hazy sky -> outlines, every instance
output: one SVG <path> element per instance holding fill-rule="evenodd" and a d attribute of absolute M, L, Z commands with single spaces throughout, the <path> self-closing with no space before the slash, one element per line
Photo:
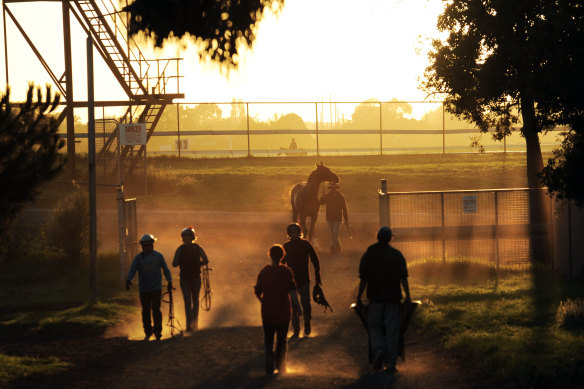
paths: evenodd
<path fill-rule="evenodd" d="M 258 27 L 257 38 L 252 51 L 243 51 L 239 69 L 230 73 L 228 77 L 215 66 L 199 63 L 194 48 L 178 54 L 176 47 L 170 47 L 158 54 L 166 57 L 183 56 L 181 88 L 187 102 L 229 102 L 233 98 L 250 101 L 356 101 L 374 98 L 384 101 L 396 98 L 403 100 L 421 100 L 426 96 L 416 88 L 427 64 L 428 37 L 436 37 L 436 19 L 442 9 L 442 0 L 299 0 L 286 0 L 286 5 L 279 17 L 269 16 Z M 61 8 L 59 3 L 8 4 L 10 8 L 33 40 L 55 73 L 60 76 L 64 70 Z M 50 79 L 11 21 L 7 21 L 8 37 L 9 75 L 13 98 L 21 98 L 30 80 L 45 85 Z M 84 34 L 72 16 L 75 100 L 86 100 L 86 60 Z M 96 52 L 96 99 L 121 100 L 126 98 Z M 1 77 L 1 88 L 5 90 L 4 61 L 3 55 L 0 59 Z M 144 48 L 145 55 L 150 58 L 156 52 Z M 39 28 L 43 24 L 51 27 Z"/>

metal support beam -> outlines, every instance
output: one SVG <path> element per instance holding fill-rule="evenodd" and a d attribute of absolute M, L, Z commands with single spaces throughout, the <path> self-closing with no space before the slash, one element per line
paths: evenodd
<path fill-rule="evenodd" d="M 68 166 L 71 177 L 75 177 L 76 166 L 75 165 L 75 145 L 74 122 L 74 114 L 73 103 L 74 99 L 73 90 L 72 60 L 71 39 L 70 19 L 69 10 L 70 6 L 68 1 L 62 1 L 63 27 L 64 46 L 65 66 L 65 75 L 67 110 L 67 144 Z"/>

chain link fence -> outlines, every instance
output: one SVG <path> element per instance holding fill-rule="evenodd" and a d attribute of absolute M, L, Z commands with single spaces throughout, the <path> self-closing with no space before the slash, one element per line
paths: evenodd
<path fill-rule="evenodd" d="M 441 102 L 415 102 L 397 101 L 375 102 L 236 102 L 227 103 L 183 103 L 167 105 L 148 143 L 148 156 L 158 155 L 203 158 L 262 156 L 378 155 L 406 153 L 452 153 L 484 151 L 489 152 L 525 151 L 525 142 L 520 132 L 521 123 L 502 141 L 494 141 L 491 133 L 483 133 L 473 124 L 457 118 L 445 112 Z M 96 150 L 100 150 L 110 137 L 115 137 L 116 121 L 125 111 L 120 107 L 100 107 L 96 112 Z M 550 151 L 560 143 L 560 134 L 566 128 L 557 128 L 540 136 L 542 151 Z M 83 153 L 87 151 L 87 124 L 75 123 L 76 152 Z M 66 137 L 66 127 L 63 123 L 60 130 L 61 136 Z M 291 147 L 293 138 L 295 146 Z"/>
<path fill-rule="evenodd" d="M 390 226 L 394 234 L 393 244 L 402 251 L 409 261 L 433 259 L 461 259 L 485 262 L 496 267 L 528 268 L 532 257 L 530 240 L 534 232 L 530 225 L 529 210 L 529 192 L 537 189 L 515 189 L 427 192 L 386 192 L 382 181 L 382 189 L 379 194 L 380 206 L 380 224 Z M 549 203 L 551 208 L 551 197 Z"/>

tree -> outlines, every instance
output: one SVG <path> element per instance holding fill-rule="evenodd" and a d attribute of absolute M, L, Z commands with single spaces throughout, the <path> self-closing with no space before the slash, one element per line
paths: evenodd
<path fill-rule="evenodd" d="M 404 115 L 408 115 L 412 113 L 412 106 L 406 102 L 401 102 L 394 98 L 389 102 L 380 103 L 379 101 L 372 98 L 358 105 L 355 109 L 352 115 L 352 120 L 351 127 L 373 129 L 379 128 L 380 122 L 380 104 L 381 104 L 381 115 L 382 123 L 386 124 L 392 121 L 404 118 Z"/>
<path fill-rule="evenodd" d="M 553 156 L 548 160 L 548 164 L 544 168 L 542 173 L 543 181 L 547 186 L 549 191 L 554 192 L 559 200 L 574 200 L 577 206 L 584 207 L 584 135 L 581 131 L 577 132 L 572 130 L 566 134 L 561 148 L 553 151 Z"/>
<path fill-rule="evenodd" d="M 155 38 L 156 46 L 162 46 L 165 39 L 173 37 L 181 38 L 188 35 L 203 43 L 201 56 L 206 56 L 217 63 L 237 66 L 238 43 L 251 47 L 255 38 L 254 27 L 261 19 L 264 13 L 268 9 L 278 12 L 284 4 L 284 0 L 215 0 L 210 1 L 188 0 L 136 0 L 122 10 L 130 13 L 129 30 L 132 35 L 142 32 Z"/>
<path fill-rule="evenodd" d="M 40 87 L 36 89 L 37 101 L 33 102 L 35 89 L 31 84 L 28 90 L 26 102 L 20 106 L 13 105 L 9 99 L 9 89 L 0 100 L 0 188 L 0 236 L 4 233 L 9 224 L 22 208 L 26 202 L 32 201 L 38 193 L 38 187 L 44 181 L 52 178 L 60 171 L 65 162 L 65 155 L 58 152 L 64 145 L 64 140 L 60 139 L 57 133 L 58 128 L 56 119 L 49 115 L 58 107 L 60 100 L 60 95 L 51 96 L 51 89 L 47 86 L 44 102 Z"/>
<path fill-rule="evenodd" d="M 526 141 L 528 184 L 530 188 L 539 188 L 543 185 L 540 176 L 543 166 L 538 134 L 574 119 L 576 105 L 568 101 L 573 93 L 566 89 L 581 91 L 582 81 L 581 70 L 584 64 L 581 42 L 584 10 L 579 0 L 519 0 L 511 1 L 489 0 L 451 0 L 438 20 L 438 30 L 449 32 L 446 40 L 435 40 L 430 55 L 431 64 L 426 70 L 423 86 L 429 93 L 438 93 L 445 96 L 445 110 L 477 124 L 482 131 L 494 130 L 494 138 L 501 139 L 510 132 L 513 125 L 520 122 L 522 126 L 520 130 Z M 535 223 L 545 222 L 547 213 L 544 208 L 543 198 L 530 197 L 530 219 Z"/>

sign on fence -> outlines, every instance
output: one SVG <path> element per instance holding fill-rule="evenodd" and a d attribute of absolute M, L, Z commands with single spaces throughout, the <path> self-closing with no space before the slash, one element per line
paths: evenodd
<path fill-rule="evenodd" d="M 463 206 L 463 212 L 466 213 L 477 213 L 477 196 L 475 195 L 472 195 L 468 196 L 462 196 Z"/>
<path fill-rule="evenodd" d="M 120 143 L 123 145 L 133 146 L 136 145 L 144 145 L 147 143 L 146 128 L 146 123 L 120 123 Z"/>

